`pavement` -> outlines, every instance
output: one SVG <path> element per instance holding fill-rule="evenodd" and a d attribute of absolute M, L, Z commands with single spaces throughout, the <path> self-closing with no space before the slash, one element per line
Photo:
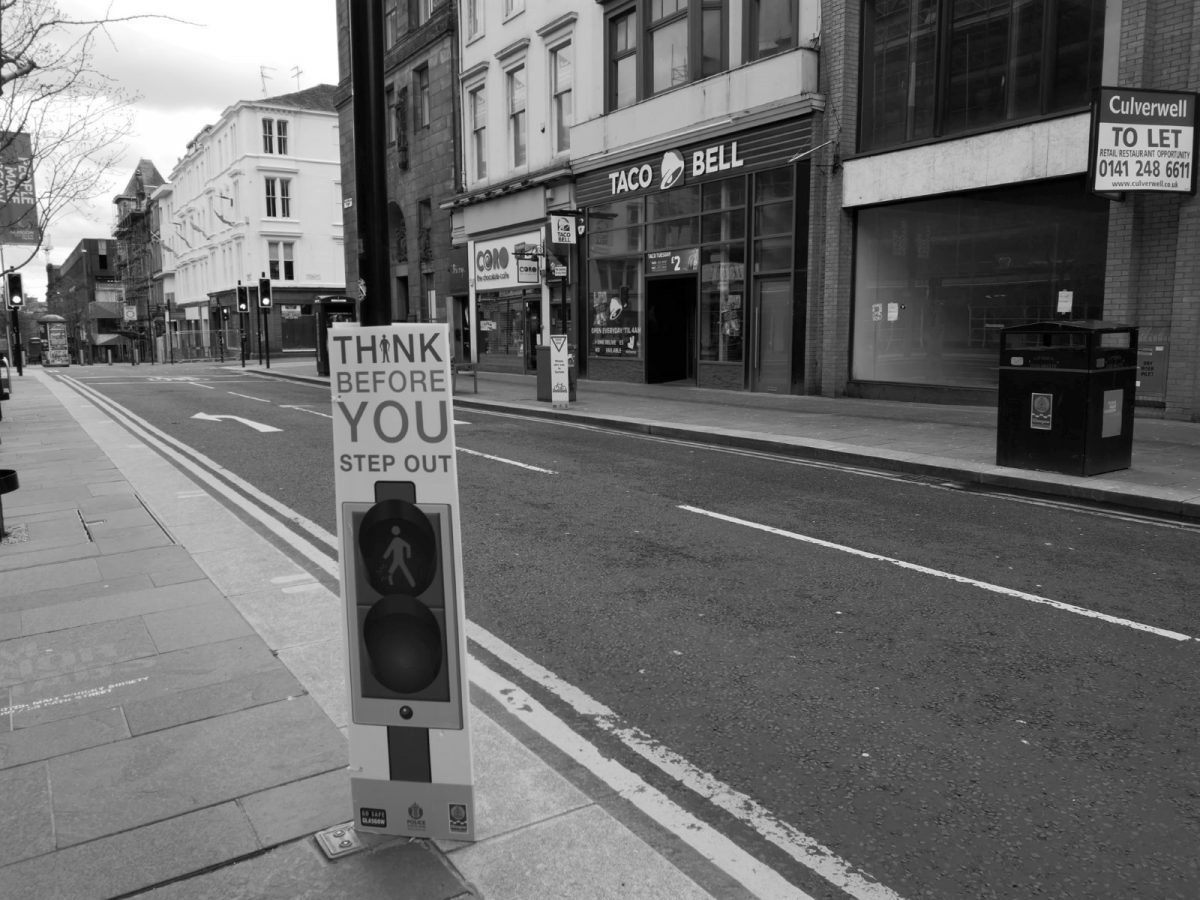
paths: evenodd
<path fill-rule="evenodd" d="M 48 370 L 33 366 L 14 381 L 0 424 L 0 500 L 6 536 L 0 542 L 0 898 L 376 898 L 526 900 L 533 898 L 748 898 L 751 892 L 638 810 L 634 803 L 537 735 L 475 682 L 471 692 L 478 830 L 473 844 L 346 834 L 364 849 L 330 860 L 313 837 L 350 821 L 344 645 L 339 598 L 216 500 L 201 482 L 137 439 Z M 455 406 L 527 414 L 733 448 L 931 477 L 961 484 L 1090 502 L 1190 520 L 1200 520 L 1200 425 L 1142 415 L 1136 418 L 1130 467 L 1105 475 L 1081 477 L 995 466 L 996 414 L 994 408 L 737 394 L 673 385 L 623 385 L 580 380 L 576 400 L 563 410 L 537 398 L 532 376 L 484 373 L 458 381 Z M 245 367 L 255 375 L 323 382 L 309 357 Z"/>

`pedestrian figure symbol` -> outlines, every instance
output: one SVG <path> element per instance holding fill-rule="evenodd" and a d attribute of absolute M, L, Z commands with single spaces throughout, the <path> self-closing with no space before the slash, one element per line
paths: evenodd
<path fill-rule="evenodd" d="M 383 553 L 384 560 L 390 562 L 387 574 L 389 583 L 395 586 L 397 569 L 401 570 L 407 582 L 406 587 L 415 587 L 416 581 L 407 565 L 407 561 L 412 555 L 411 545 L 400 536 L 401 528 L 397 525 L 392 525 L 391 530 L 393 537 Z"/>
<path fill-rule="evenodd" d="M 380 347 L 381 353 L 385 364 L 389 363 L 389 343 L 385 340 L 381 342 Z"/>

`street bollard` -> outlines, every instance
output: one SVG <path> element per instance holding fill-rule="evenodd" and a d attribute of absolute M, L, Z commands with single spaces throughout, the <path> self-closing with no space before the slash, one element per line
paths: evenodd
<path fill-rule="evenodd" d="M 3 495 L 18 489 L 19 485 L 16 470 L 0 469 L 0 541 L 6 536 L 7 532 L 4 525 L 3 506 Z"/>

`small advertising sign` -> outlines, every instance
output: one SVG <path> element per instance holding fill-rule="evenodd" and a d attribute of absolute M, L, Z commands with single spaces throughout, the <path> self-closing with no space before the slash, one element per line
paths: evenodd
<path fill-rule="evenodd" d="M 1034 430 L 1052 430 L 1053 409 L 1053 395 L 1048 393 L 1032 393 L 1030 409 L 1030 428 Z"/>
<path fill-rule="evenodd" d="M 0 244 L 38 244 L 39 236 L 34 178 L 32 146 L 29 134 L 22 132 L 0 132 L 0 229 Z"/>
<path fill-rule="evenodd" d="M 551 370 L 551 383 L 552 403 L 555 408 L 569 408 L 569 381 L 568 340 L 566 335 L 550 335 L 551 352 L 550 356 Z"/>
<path fill-rule="evenodd" d="M 655 251 L 647 254 L 647 275 L 685 273 L 697 271 L 699 267 L 699 252 L 697 247 L 680 250 Z"/>
<path fill-rule="evenodd" d="M 577 220 L 574 215 L 551 215 L 549 223 L 552 243 L 561 244 L 577 244 Z"/>
<path fill-rule="evenodd" d="M 539 230 L 495 238 L 469 242 L 470 278 L 476 291 L 487 291 L 517 287 L 527 283 L 540 283 L 541 275 L 537 251 L 541 246 L 542 234 Z"/>
<path fill-rule="evenodd" d="M 1089 178 L 1089 187 L 1094 193 L 1159 192 L 1196 194 L 1197 124 L 1197 93 L 1124 88 L 1101 87 L 1093 108 Z"/>

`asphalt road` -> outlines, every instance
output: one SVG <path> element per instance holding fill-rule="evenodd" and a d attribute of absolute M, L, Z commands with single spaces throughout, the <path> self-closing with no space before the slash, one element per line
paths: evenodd
<path fill-rule="evenodd" d="M 1177 641 L 1164 631 L 1200 636 L 1198 530 L 984 494 L 944 482 L 888 476 L 465 410 L 457 427 L 468 615 L 472 620 L 619 713 L 626 721 L 905 898 L 1190 898 L 1200 895 L 1200 782 L 1197 641 Z M 322 388 L 191 366 L 74 371 L 70 374 L 332 533 L 334 522 L 329 397 Z M 559 703 L 559 711 L 587 735 L 815 897 L 846 897 L 764 836 L 651 770 L 615 739 Z M 263 433 L 242 420 L 194 418 L 198 414 L 236 417 L 280 430 Z"/>

